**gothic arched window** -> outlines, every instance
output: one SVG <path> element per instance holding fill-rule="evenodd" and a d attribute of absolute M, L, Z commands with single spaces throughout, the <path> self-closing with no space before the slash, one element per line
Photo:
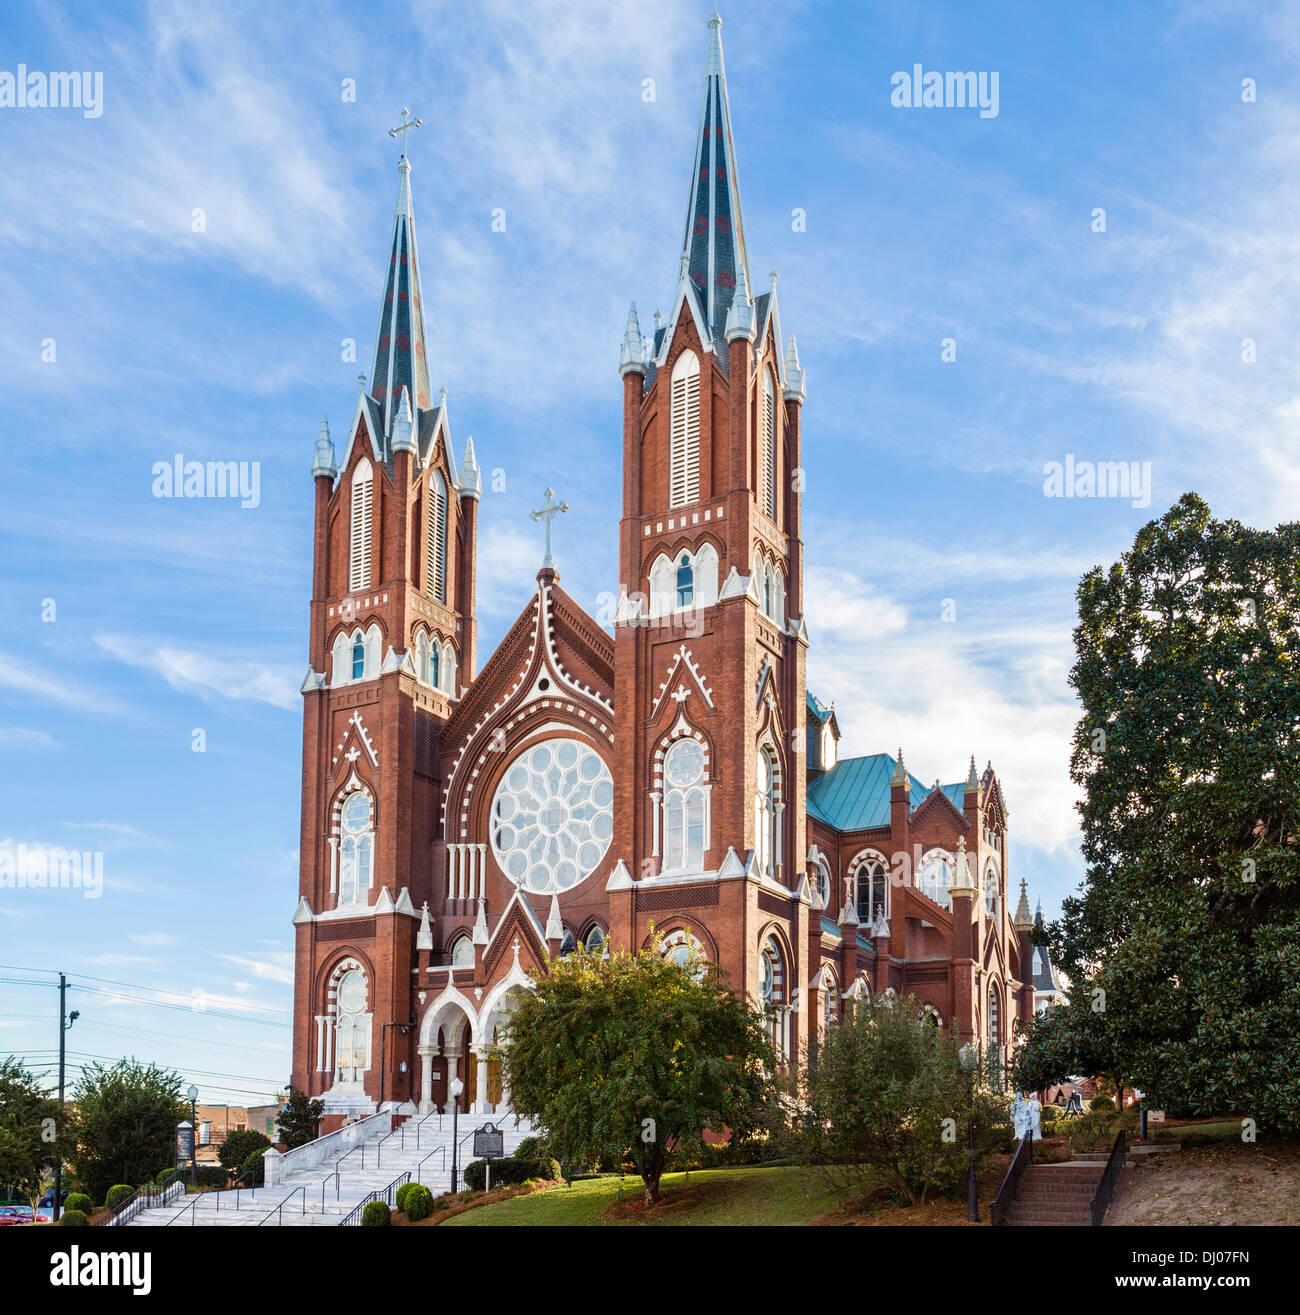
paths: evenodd
<path fill-rule="evenodd" d="M 776 790 L 775 769 L 769 750 L 762 748 L 757 755 L 757 784 L 755 801 L 756 853 L 757 866 L 760 874 L 773 876 L 777 853 L 776 830 Z"/>
<path fill-rule="evenodd" d="M 449 961 L 453 967 L 470 967 L 474 966 L 475 953 L 473 944 L 469 935 L 462 934 L 453 941 L 450 951 Z"/>
<path fill-rule="evenodd" d="M 664 871 L 699 871 L 703 868 L 706 845 L 708 793 L 705 784 L 705 758 L 703 746 L 696 739 L 684 738 L 674 743 L 665 755 L 663 767 L 664 855 Z"/>
<path fill-rule="evenodd" d="M 687 505 L 699 499 L 699 451 L 700 363 L 693 351 L 685 350 L 679 356 L 672 372 L 670 396 L 670 474 L 669 504 L 671 508 Z"/>
<path fill-rule="evenodd" d="M 352 478 L 350 502 L 349 573 L 348 592 L 358 592 L 370 586 L 373 497 L 373 476 L 371 464 L 366 458 L 358 463 Z"/>
<path fill-rule="evenodd" d="M 998 872 L 994 866 L 990 865 L 986 870 L 984 880 L 985 910 L 988 917 L 995 920 L 999 916 L 1000 904 L 1000 884 Z"/>
<path fill-rule="evenodd" d="M 367 1011 L 367 986 L 365 974 L 360 968 L 354 968 L 345 972 L 339 980 L 336 992 L 335 1078 L 340 1082 L 359 1082 L 369 1065 L 369 1047 L 372 1016 Z"/>
<path fill-rule="evenodd" d="M 678 565 L 676 576 L 677 606 L 681 608 L 690 606 L 694 600 L 694 574 L 689 554 L 683 553 Z"/>
<path fill-rule="evenodd" d="M 577 946 L 577 941 L 572 931 L 566 927 L 563 934 L 560 947 L 560 953 L 561 957 L 566 956 L 574 952 Z"/>
<path fill-rule="evenodd" d="M 995 983 L 990 985 L 988 993 L 988 1033 L 990 1048 L 995 1049 L 1000 1046 L 1000 1005 L 997 987 Z"/>
<path fill-rule="evenodd" d="M 887 879 L 884 865 L 873 859 L 861 864 L 856 875 L 856 911 L 859 923 L 865 926 L 873 926 L 878 918 L 887 916 Z"/>
<path fill-rule="evenodd" d="M 428 556 L 427 585 L 429 594 L 439 603 L 446 603 L 447 510 L 447 499 L 446 488 L 440 472 L 434 471 L 430 481 L 430 497 L 427 552 Z"/>
<path fill-rule="evenodd" d="M 604 930 L 599 923 L 595 923 L 589 929 L 584 940 L 584 946 L 590 953 L 598 953 L 603 947 L 606 939 Z"/>
<path fill-rule="evenodd" d="M 771 371 L 765 370 L 760 423 L 761 439 L 760 461 L 761 465 L 760 486 L 762 495 L 761 506 L 770 519 L 775 521 L 777 516 L 777 488 L 778 482 L 775 389 Z"/>
<path fill-rule="evenodd" d="M 374 842 L 372 809 L 369 795 L 363 790 L 357 790 L 347 797 L 341 808 L 339 818 L 339 868 L 338 899 L 339 905 L 364 902 L 371 885 L 373 866 L 373 848 Z"/>
<path fill-rule="evenodd" d="M 436 688 L 441 688 L 440 680 L 441 658 L 439 645 L 435 641 L 430 650 L 428 660 L 428 683 Z"/>
<path fill-rule="evenodd" d="M 922 892 L 945 909 L 951 906 L 950 888 L 952 879 L 952 866 L 944 856 L 934 855 L 924 861 L 921 871 L 919 885 Z"/>
<path fill-rule="evenodd" d="M 355 640 L 352 647 L 352 680 L 361 680 L 365 673 L 365 647 L 363 639 L 359 635 Z"/>

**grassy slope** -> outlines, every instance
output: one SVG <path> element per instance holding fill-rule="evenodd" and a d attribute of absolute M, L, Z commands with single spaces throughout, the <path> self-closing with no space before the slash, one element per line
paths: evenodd
<path fill-rule="evenodd" d="M 605 1207 L 618 1201 L 621 1187 L 624 1203 L 640 1199 L 641 1185 L 639 1179 L 610 1177 L 587 1180 L 465 1212 L 440 1226 L 548 1226 L 626 1224 L 673 1225 L 803 1225 L 838 1205 L 837 1194 L 824 1183 L 815 1171 L 800 1166 L 762 1169 L 724 1169 L 665 1175 L 662 1186 L 669 1197 L 650 1217 L 614 1219 L 601 1216 Z"/>

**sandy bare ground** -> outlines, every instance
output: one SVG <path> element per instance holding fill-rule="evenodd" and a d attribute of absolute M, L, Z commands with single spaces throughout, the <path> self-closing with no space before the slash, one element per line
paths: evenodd
<path fill-rule="evenodd" d="M 1158 1156 L 1133 1170 L 1129 1184 L 1110 1210 L 1107 1225 L 1300 1225 L 1300 1142 L 1275 1140 L 1252 1145 L 1233 1142 L 1197 1147 Z"/>

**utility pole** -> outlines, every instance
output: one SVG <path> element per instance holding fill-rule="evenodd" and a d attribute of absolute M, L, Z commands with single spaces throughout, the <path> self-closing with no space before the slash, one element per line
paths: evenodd
<path fill-rule="evenodd" d="M 61 1186 L 63 1153 L 62 1146 L 62 1120 L 65 1090 L 65 1077 L 66 1033 L 79 1016 L 79 1011 L 73 1011 L 69 1017 L 66 1012 L 66 974 L 59 972 L 59 1071 L 58 1082 L 59 1126 L 56 1130 L 53 1205 L 52 1219 L 57 1224 L 62 1212 L 62 1199 Z"/>

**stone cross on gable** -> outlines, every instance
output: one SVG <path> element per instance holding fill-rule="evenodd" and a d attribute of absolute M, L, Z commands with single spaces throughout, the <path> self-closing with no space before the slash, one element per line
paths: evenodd
<path fill-rule="evenodd" d="M 548 487 L 545 491 L 545 501 L 542 508 L 529 512 L 530 519 L 534 521 L 545 520 L 546 536 L 546 551 L 541 569 L 555 569 L 552 550 L 552 523 L 555 516 L 569 510 L 569 504 L 555 502 L 553 489 Z"/>
<path fill-rule="evenodd" d="M 395 139 L 400 138 L 402 149 L 402 155 L 406 156 L 406 135 L 411 130 L 421 125 L 422 121 L 420 118 L 410 119 L 410 113 L 408 108 L 404 107 L 402 111 L 402 123 L 397 127 L 389 130 L 389 135 Z"/>

